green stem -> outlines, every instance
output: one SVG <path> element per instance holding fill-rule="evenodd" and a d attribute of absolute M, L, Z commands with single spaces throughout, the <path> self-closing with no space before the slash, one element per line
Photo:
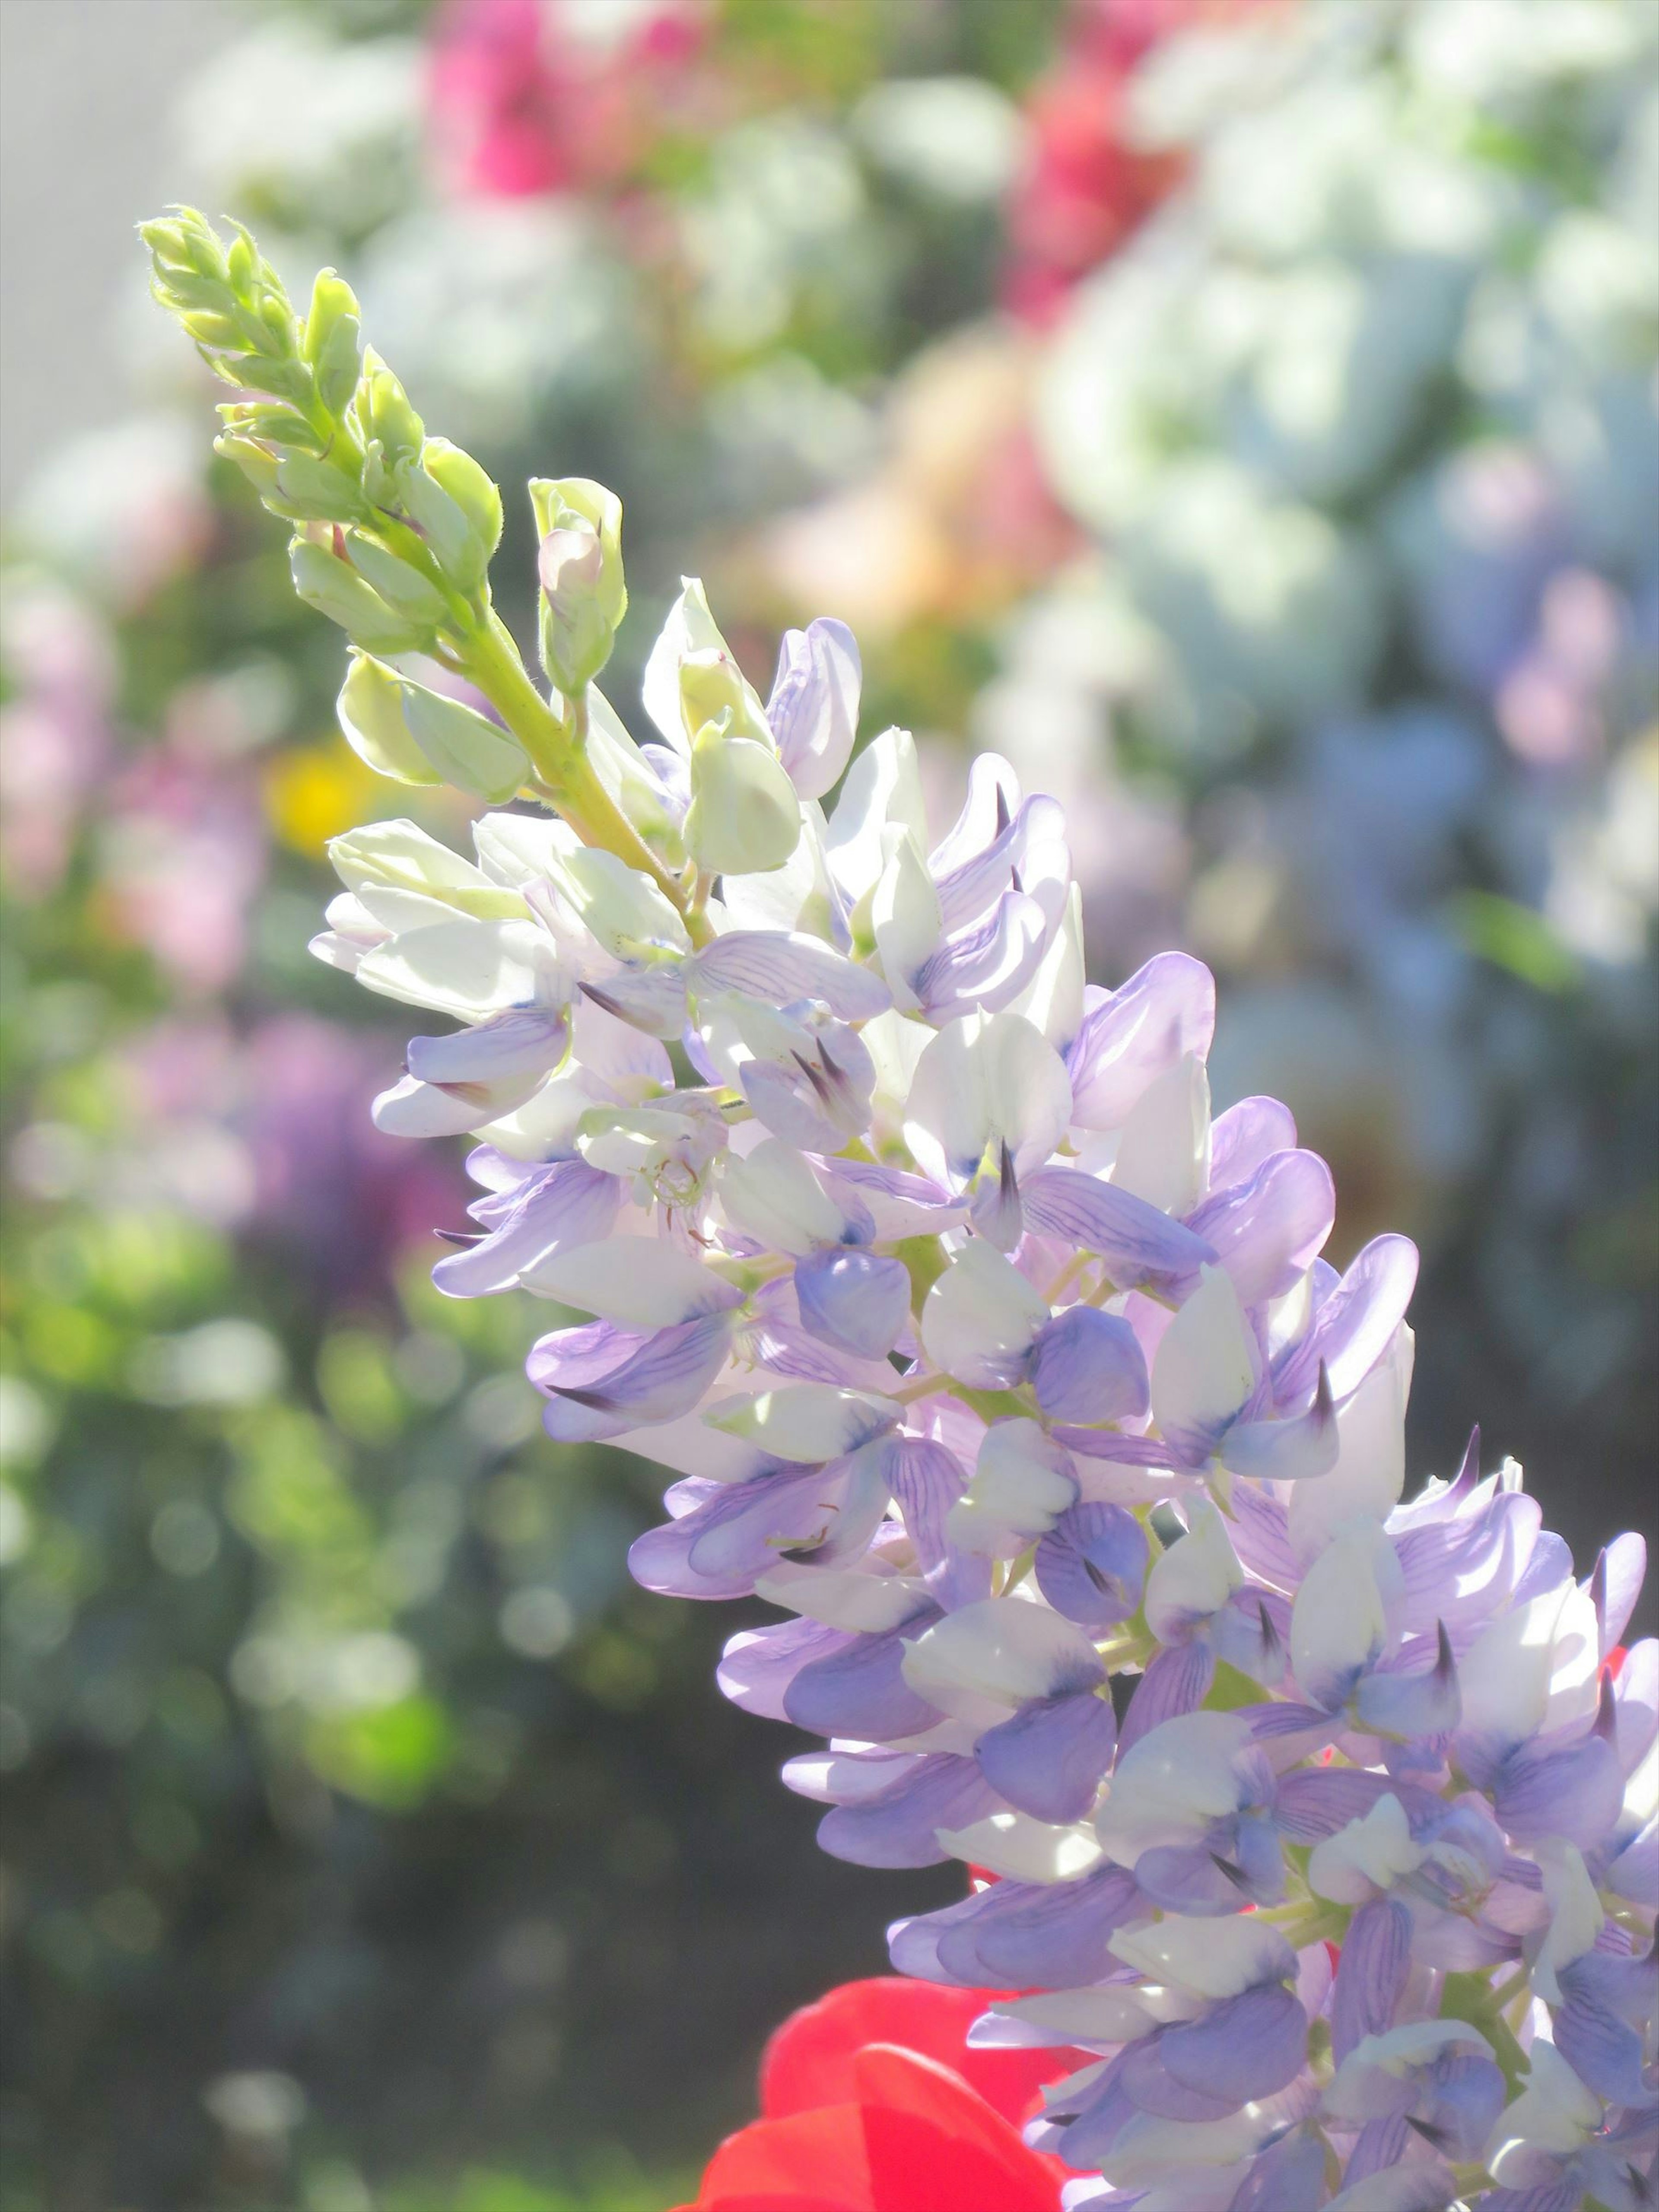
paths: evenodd
<path fill-rule="evenodd" d="M 493 704 L 526 750 L 548 799 L 586 844 L 612 852 L 630 867 L 648 875 L 683 915 L 693 943 L 706 944 L 714 934 L 704 912 L 689 909 L 684 887 L 651 850 L 602 784 L 586 754 L 586 702 L 575 705 L 568 725 L 560 720 L 531 682 L 510 635 L 491 609 L 480 629 L 460 647 L 458 657 L 464 672 Z"/>

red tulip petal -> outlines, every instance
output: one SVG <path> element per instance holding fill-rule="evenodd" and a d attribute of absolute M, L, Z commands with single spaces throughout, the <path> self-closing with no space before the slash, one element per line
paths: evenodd
<path fill-rule="evenodd" d="M 1071 2051 L 969 2051 L 967 2030 L 999 1993 L 956 1988 L 885 1976 L 848 1984 L 789 2017 L 771 2038 L 762 2058 L 760 2080 L 762 2111 L 769 2118 L 848 2100 L 854 2095 L 854 2061 L 860 2047 L 879 2042 L 920 2053 L 957 2071 L 1002 2116 L 1015 2122 L 1029 2115 L 1040 2088 L 1087 2063 L 1087 2057 Z"/>
<path fill-rule="evenodd" d="M 749 2201 L 763 2198 L 765 2212 L 875 2212 L 860 2110 L 854 2103 L 844 2102 L 781 2118 L 763 2118 L 728 2138 L 717 2149 L 707 2169 L 694 2212 L 744 2212 Z"/>
<path fill-rule="evenodd" d="M 912 2051 L 878 2045 L 860 2053 L 855 2064 L 875 2212 L 1057 2212 L 1060 2188 L 1056 2170 L 1027 2147 L 1015 2130 L 951 2069 Z"/>

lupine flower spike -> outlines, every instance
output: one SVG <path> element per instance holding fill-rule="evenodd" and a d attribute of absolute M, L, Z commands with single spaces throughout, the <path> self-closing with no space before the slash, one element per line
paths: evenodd
<path fill-rule="evenodd" d="M 479 818 L 470 858 L 397 821 L 335 842 L 343 891 L 314 949 L 369 988 L 441 1017 L 374 1108 L 381 1127 L 415 1136 L 470 1133 L 477 1199 L 434 1279 L 457 1297 L 524 1291 L 578 1310 L 534 1345 L 528 1368 L 555 1439 L 611 1442 L 668 1471 L 667 1518 L 630 1555 L 647 1588 L 705 1599 L 759 1594 L 782 1617 L 732 1638 L 719 1682 L 735 1703 L 826 1740 L 784 1768 L 788 1786 L 823 1806 L 823 1847 L 872 1868 L 970 1863 L 993 1877 L 959 1903 L 890 1930 L 900 1972 L 988 1996 L 975 2048 L 1073 2051 L 1027 2138 L 1072 2172 L 1067 2212 L 1431 2212 L 1458 2203 L 1514 2212 L 1651 2207 L 1659 2129 L 1652 1938 L 1659 1893 L 1659 1644 L 1619 1648 L 1644 1570 L 1640 1538 L 1621 1536 L 1582 1579 L 1510 1462 L 1404 1496 L 1413 1248 L 1384 1235 L 1335 1270 L 1332 1178 L 1277 1101 L 1254 1097 L 1212 1113 L 1210 975 L 1169 952 L 1110 990 L 1088 984 L 1061 811 L 981 757 L 956 823 L 931 835 L 911 737 L 890 728 L 857 748 L 860 656 L 836 620 L 789 633 L 763 700 L 689 580 L 647 663 L 641 744 L 596 685 L 625 605 L 617 501 L 590 483 L 538 483 L 544 697 L 489 604 L 499 500 L 475 464 L 425 433 L 392 373 L 360 345 L 350 295 L 325 276 L 301 321 L 252 245 L 185 214 L 148 228 L 160 295 L 237 393 L 222 441 L 295 531 L 295 583 L 353 641 L 340 715 L 348 740 L 383 774 L 533 803 Z M 425 681 L 429 663 L 473 684 L 495 720 Z"/>

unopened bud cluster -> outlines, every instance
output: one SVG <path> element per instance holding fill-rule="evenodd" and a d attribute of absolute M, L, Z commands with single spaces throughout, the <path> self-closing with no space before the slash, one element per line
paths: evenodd
<path fill-rule="evenodd" d="M 781 1617 L 728 1644 L 719 1679 L 736 1703 L 824 1738 L 785 1778 L 824 1807 L 824 1847 L 877 1868 L 958 1859 L 976 1870 L 971 1894 L 890 1931 L 901 1971 L 993 1992 L 977 2040 L 1072 2048 L 1078 2061 L 1030 2132 L 1077 2172 L 1065 2204 L 1122 2212 L 1567 2212 L 1650 2207 L 1659 2120 L 1651 1941 L 1659 1887 L 1659 1644 L 1619 1645 L 1644 1569 L 1640 1539 L 1620 1537 L 1582 1580 L 1510 1463 L 1484 1478 L 1475 1443 L 1456 1477 L 1404 1500 L 1414 1250 L 1383 1236 L 1337 1272 L 1322 1255 L 1335 1220 L 1331 1176 L 1272 1098 L 1211 1110 L 1212 979 L 1194 960 L 1165 953 L 1109 992 L 1088 984 L 1061 810 L 981 757 L 955 826 L 930 836 L 912 739 L 889 729 L 857 750 L 860 656 L 839 622 L 789 632 L 763 702 L 688 580 L 648 659 L 642 702 L 656 739 L 637 745 L 596 684 L 626 605 L 615 499 L 576 480 L 536 483 L 547 714 L 639 849 L 592 834 L 575 808 L 485 814 L 468 858 L 397 822 L 336 841 L 343 890 L 314 949 L 372 990 L 444 1017 L 374 1108 L 382 1128 L 415 1137 L 471 1133 L 477 1197 L 434 1278 L 453 1297 L 524 1291 L 569 1309 L 528 1359 L 554 1438 L 614 1443 L 668 1470 L 667 1519 L 633 1547 L 640 1582 L 684 1597 L 762 1596 Z M 468 591 L 398 472 L 442 477 L 369 362 L 353 395 L 255 380 L 242 324 L 275 329 L 263 264 L 231 249 L 218 295 L 167 294 L 217 366 L 338 439 L 309 456 L 359 488 L 360 512 L 306 523 L 301 543 L 404 614 L 384 561 L 416 538 L 434 591 Z M 507 794 L 514 716 L 434 725 L 390 646 L 356 631 L 341 720 L 357 751 L 387 775 Z"/>

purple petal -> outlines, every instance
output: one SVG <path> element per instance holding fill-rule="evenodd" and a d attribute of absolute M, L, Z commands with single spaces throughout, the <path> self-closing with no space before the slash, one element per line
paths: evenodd
<path fill-rule="evenodd" d="M 968 1486 L 965 1474 L 953 1454 L 935 1441 L 900 1434 L 883 1439 L 877 1447 L 883 1454 L 883 1474 L 891 1494 L 900 1506 L 923 1572 L 930 1575 L 945 1562 L 948 1552 L 944 1532 L 946 1516 Z"/>
<path fill-rule="evenodd" d="M 787 1475 L 768 1473 L 718 1488 L 706 1501 L 672 1522 L 647 1532 L 635 1542 L 629 1554 L 629 1571 L 642 1586 L 667 1595 L 709 1599 L 744 1595 L 752 1590 L 757 1576 L 775 1564 L 781 1550 L 819 1540 L 841 1502 L 833 1471 L 817 1468 Z"/>
<path fill-rule="evenodd" d="M 1592 1581 L 1601 1638 L 1600 1659 L 1605 1661 L 1612 1649 L 1618 1644 L 1640 1595 L 1646 1568 L 1646 1544 L 1638 1532 L 1627 1531 L 1616 1537 L 1601 1553 Z"/>
<path fill-rule="evenodd" d="M 1301 1580 L 1302 1566 L 1289 1540 L 1287 1510 L 1277 1498 L 1248 1483 L 1236 1487 L 1231 1503 L 1232 1544 L 1243 1565 L 1266 1582 L 1283 1590 L 1293 1590 Z"/>
<path fill-rule="evenodd" d="M 1158 2039 L 1158 2053 L 1166 2072 L 1177 2081 L 1222 2100 L 1230 2110 L 1284 2088 L 1301 2072 L 1307 2053 L 1308 2021 L 1296 1996 L 1280 1984 L 1250 1989 L 1212 2008 L 1200 2021 L 1166 2030 Z"/>
<path fill-rule="evenodd" d="M 939 1233 L 967 1217 L 968 1206 L 925 1176 L 882 1165 L 837 1158 L 827 1164 L 827 1183 L 831 1195 L 841 1204 L 849 1190 L 864 1203 L 872 1218 L 876 1242 Z"/>
<path fill-rule="evenodd" d="M 796 1265 L 794 1284 L 803 1328 L 831 1346 L 861 1358 L 879 1359 L 891 1351 L 909 1316 L 912 1284 L 902 1261 L 854 1249 L 842 1248 L 817 1253 Z"/>
<path fill-rule="evenodd" d="M 1040 1408 L 1049 1419 L 1088 1424 L 1144 1416 L 1150 1401 L 1146 1362 L 1133 1329 L 1125 1319 L 1080 1304 L 1071 1307 L 1038 1330 L 1030 1375 Z"/>
<path fill-rule="evenodd" d="M 1189 1273 L 1214 1256 L 1204 1241 L 1143 1200 L 1079 1170 L 1052 1166 L 1034 1170 L 1021 1185 L 1027 1225 L 1042 1234 L 1100 1255 L 1119 1288 L 1134 1287 Z"/>
<path fill-rule="evenodd" d="M 1213 1033 L 1215 1008 L 1214 980 L 1202 964 L 1181 953 L 1166 952 L 1150 960 L 1113 994 L 1093 993 L 1066 1060 L 1073 1090 L 1073 1118 L 1081 1127 L 1105 1131 L 1121 1128 L 1150 1084 L 1189 1053 L 1200 1060 L 1206 1056 Z"/>
<path fill-rule="evenodd" d="M 1313 1405 L 1304 1413 L 1285 1419 L 1235 1423 L 1226 1432 L 1220 1446 L 1220 1458 L 1231 1473 L 1260 1481 L 1310 1480 L 1329 1473 L 1336 1463 L 1340 1448 L 1339 1430 L 1326 1370 L 1321 1364 Z"/>
<path fill-rule="evenodd" d="M 941 1863 L 950 1856 L 938 1842 L 938 1830 L 963 1827 L 1000 1808 L 1000 1801 L 972 1759 L 937 1753 L 920 1759 L 909 1771 L 869 1797 L 836 1808 L 820 1823 L 817 1833 L 821 1846 L 832 1855 L 857 1864 L 884 1868 L 917 1867 Z"/>
<path fill-rule="evenodd" d="M 1399 2165 L 1405 2156 L 1413 2139 L 1406 2112 L 1401 2111 L 1368 2120 L 1361 2128 L 1343 2172 L 1344 2184 L 1350 2185 Z"/>
<path fill-rule="evenodd" d="M 445 1295 L 459 1297 L 487 1295 L 514 1287 L 538 1262 L 566 1247 L 601 1241 L 610 1234 L 624 1195 L 620 1180 L 574 1159 L 556 1162 L 526 1176 L 500 1214 L 496 1227 L 477 1244 L 453 1252 L 433 1268 L 433 1283 Z"/>
<path fill-rule="evenodd" d="M 1010 890 L 1001 895 L 988 916 L 950 939 L 925 959 L 909 983 L 927 1018 L 939 1024 L 971 1012 L 996 1012 L 1025 988 L 1038 968 L 1060 917 L 1060 902 L 1046 906 L 1030 894 Z"/>
<path fill-rule="evenodd" d="M 1325 2184 L 1326 2146 L 1318 2136 L 1299 2130 L 1274 2144 L 1255 2160 L 1249 2177 L 1233 2200 L 1228 2212 L 1317 2212 L 1328 2201 Z"/>
<path fill-rule="evenodd" d="M 1244 1902 L 1271 1903 L 1282 1894 L 1282 1866 L 1276 1856 L 1265 1896 L 1254 1895 L 1256 1886 L 1237 1861 L 1206 1844 L 1156 1845 L 1139 1855 L 1133 1870 L 1137 1882 L 1146 1896 L 1165 1911 L 1195 1917 L 1229 1917 L 1237 1912 Z"/>
<path fill-rule="evenodd" d="M 1353 1820 L 1364 1818 L 1385 1794 L 1399 1796 L 1409 1816 L 1417 1807 L 1437 1803 L 1427 1792 L 1396 1782 L 1390 1777 L 1358 1769 L 1332 1766 L 1301 1771 L 1280 1778 L 1274 1813 L 1279 1827 L 1289 1841 L 1309 1844 L 1334 1835 Z"/>
<path fill-rule="evenodd" d="M 1609 1957 L 1594 1951 L 1571 1962 L 1559 1975 L 1566 2002 L 1554 2010 L 1553 2033 L 1556 2045 L 1586 2086 L 1616 2105 L 1638 2106 L 1654 2104 L 1654 2091 L 1644 2077 L 1643 2033 L 1652 2008 L 1655 1966 L 1651 1952 L 1643 1957 Z"/>
<path fill-rule="evenodd" d="M 739 992 L 777 1007 L 804 1000 L 820 1000 L 842 1021 L 864 1021 L 885 1010 L 891 1000 L 885 986 L 872 971 L 856 966 L 816 938 L 797 933 L 733 930 L 688 957 L 683 963 L 688 988 L 701 997 L 723 992 Z"/>
<path fill-rule="evenodd" d="M 1293 1115 L 1283 1103 L 1261 1095 L 1243 1099 L 1216 1117 L 1212 1126 L 1209 1188 L 1213 1194 L 1247 1181 L 1272 1154 L 1297 1149 L 1297 1131 Z"/>
<path fill-rule="evenodd" d="M 782 1721 L 787 1717 L 781 1699 L 799 1670 L 812 1662 L 845 1650 L 855 1642 L 854 1635 L 802 1617 L 738 1632 L 727 1641 L 715 1674 L 721 1693 L 743 1710 L 763 1717 Z"/>
<path fill-rule="evenodd" d="M 942 925 L 947 936 L 961 931 L 982 917 L 993 902 L 1009 889 L 1015 874 L 1027 872 L 1027 854 L 1039 843 L 1064 843 L 1065 813 L 1054 799 L 1039 795 L 1026 799 L 989 843 L 936 878 Z"/>
<path fill-rule="evenodd" d="M 1410 1965 L 1412 1921 L 1408 1909 L 1393 1899 L 1376 1899 L 1355 1912 L 1340 1951 L 1331 2002 L 1332 2048 L 1338 2064 L 1368 2035 L 1380 2035 L 1391 2027 Z"/>
<path fill-rule="evenodd" d="M 1535 1744 L 1523 1745 L 1504 1763 L 1492 1795 L 1498 1820 L 1513 1841 L 1524 1844 L 1558 1835 L 1585 1850 L 1601 1840 L 1613 1828 L 1622 1804 L 1624 1783 L 1614 1747 L 1602 1737 L 1595 1735 L 1565 1749 L 1544 1750 Z"/>
<path fill-rule="evenodd" d="M 975 1753 L 988 1781 L 1009 1804 L 1042 1820 L 1060 1824 L 1081 1819 L 1093 1804 L 1101 1779 L 1111 1762 L 1117 1729 L 1110 1700 L 1086 1692 L 1033 1700 L 1010 1719 L 980 1736 Z"/>
<path fill-rule="evenodd" d="M 732 1331 L 731 1315 L 718 1312 L 644 1336 L 598 1324 L 627 1355 L 605 1370 L 597 1364 L 604 1356 L 588 1328 L 556 1333 L 533 1346 L 526 1366 L 532 1383 L 553 1395 L 544 1418 L 548 1433 L 558 1441 L 589 1441 L 632 1427 L 669 1421 L 694 1409 L 726 1360 Z M 585 1340 L 578 1358 L 573 1340 Z"/>
<path fill-rule="evenodd" d="M 830 617 L 817 617 L 804 630 L 787 629 L 781 641 L 778 669 L 764 713 L 783 767 L 803 799 L 818 799 L 830 789 L 844 769 L 856 735 L 862 668 L 856 641 L 847 624 Z"/>
<path fill-rule="evenodd" d="M 1292 1288 L 1323 1247 L 1334 1221 L 1335 1190 L 1328 1166 L 1312 1152 L 1293 1149 L 1276 1154 L 1261 1164 L 1247 1180 L 1208 1197 L 1188 1218 L 1188 1226 L 1212 1247 L 1247 1307 L 1281 1296 Z"/>
<path fill-rule="evenodd" d="M 919 1735 L 937 1725 L 942 1716 L 906 1683 L 901 1669 L 908 1644 L 939 1615 L 938 1607 L 927 1607 L 898 1631 L 859 1636 L 844 1650 L 808 1661 L 783 1694 L 784 1715 L 794 1725 L 829 1737 L 887 1741 Z"/>
<path fill-rule="evenodd" d="M 1386 1234 L 1373 1240 L 1359 1253 L 1320 1306 L 1307 1335 L 1277 1362 L 1273 1382 L 1279 1399 L 1293 1399 L 1313 1388 L 1320 1361 L 1325 1362 L 1333 1395 L 1339 1401 L 1349 1395 L 1382 1356 L 1405 1315 L 1416 1280 L 1419 1258 L 1415 1246 L 1404 1237 Z"/>
<path fill-rule="evenodd" d="M 1407 1674 L 1377 1670 L 1361 1680 L 1354 1704 L 1357 1717 L 1366 1730 L 1406 1741 L 1448 1734 L 1458 1728 L 1462 1717 L 1461 1697 L 1450 1642 L 1443 1623 L 1438 1630 L 1438 1656 L 1432 1669 Z"/>
<path fill-rule="evenodd" d="M 1120 1970 L 1109 1942 L 1119 1927 L 1146 1912 L 1131 1875 L 1109 1867 L 1069 1882 L 1049 1885 L 1023 1884 L 1005 1880 L 975 1896 L 930 1913 L 897 1921 L 888 1932 L 890 1957 L 896 1970 L 924 1978 L 972 1987 L 1069 1989 L 1088 1985 Z"/>
<path fill-rule="evenodd" d="M 1242 2101 L 1215 2094 L 1201 2084 L 1176 2079 L 1164 2064 L 1163 2037 L 1152 2037 L 1130 2045 L 1120 2057 L 1117 2086 L 1138 2110 L 1170 2120 L 1200 2123 L 1224 2119 Z M 1073 2147 L 1068 2136 L 1067 2151 Z"/>
<path fill-rule="evenodd" d="M 1158 1651 L 1151 1661 L 1130 1699 L 1120 1735 L 1120 1758 L 1154 1729 L 1167 1720 L 1197 1710 L 1207 1693 L 1214 1674 L 1214 1659 L 1207 1646 L 1196 1642 Z"/>
<path fill-rule="evenodd" d="M 562 1014 L 550 1009 L 514 1007 L 501 1012 L 474 1025 L 440 1036 L 415 1036 L 409 1041 L 405 1062 L 409 1073 L 422 1082 L 441 1085 L 493 1085 L 516 1077 L 549 1073 L 563 1058 L 568 1044 L 569 1030 Z"/>
<path fill-rule="evenodd" d="M 621 969 L 605 976 L 603 982 L 584 981 L 581 988 L 585 997 L 604 1012 L 653 1038 L 672 1040 L 679 1038 L 685 1027 L 687 1015 L 684 963 L 672 958 Z"/>
<path fill-rule="evenodd" d="M 1087 1627 L 1102 1629 L 1131 1617 L 1139 1607 L 1149 1560 L 1149 1548 L 1145 1531 L 1132 1512 L 1121 1506 L 1102 1501 L 1085 1501 L 1068 1508 L 1036 1546 L 1035 1575 L 1042 1595 L 1056 1611 Z"/>

